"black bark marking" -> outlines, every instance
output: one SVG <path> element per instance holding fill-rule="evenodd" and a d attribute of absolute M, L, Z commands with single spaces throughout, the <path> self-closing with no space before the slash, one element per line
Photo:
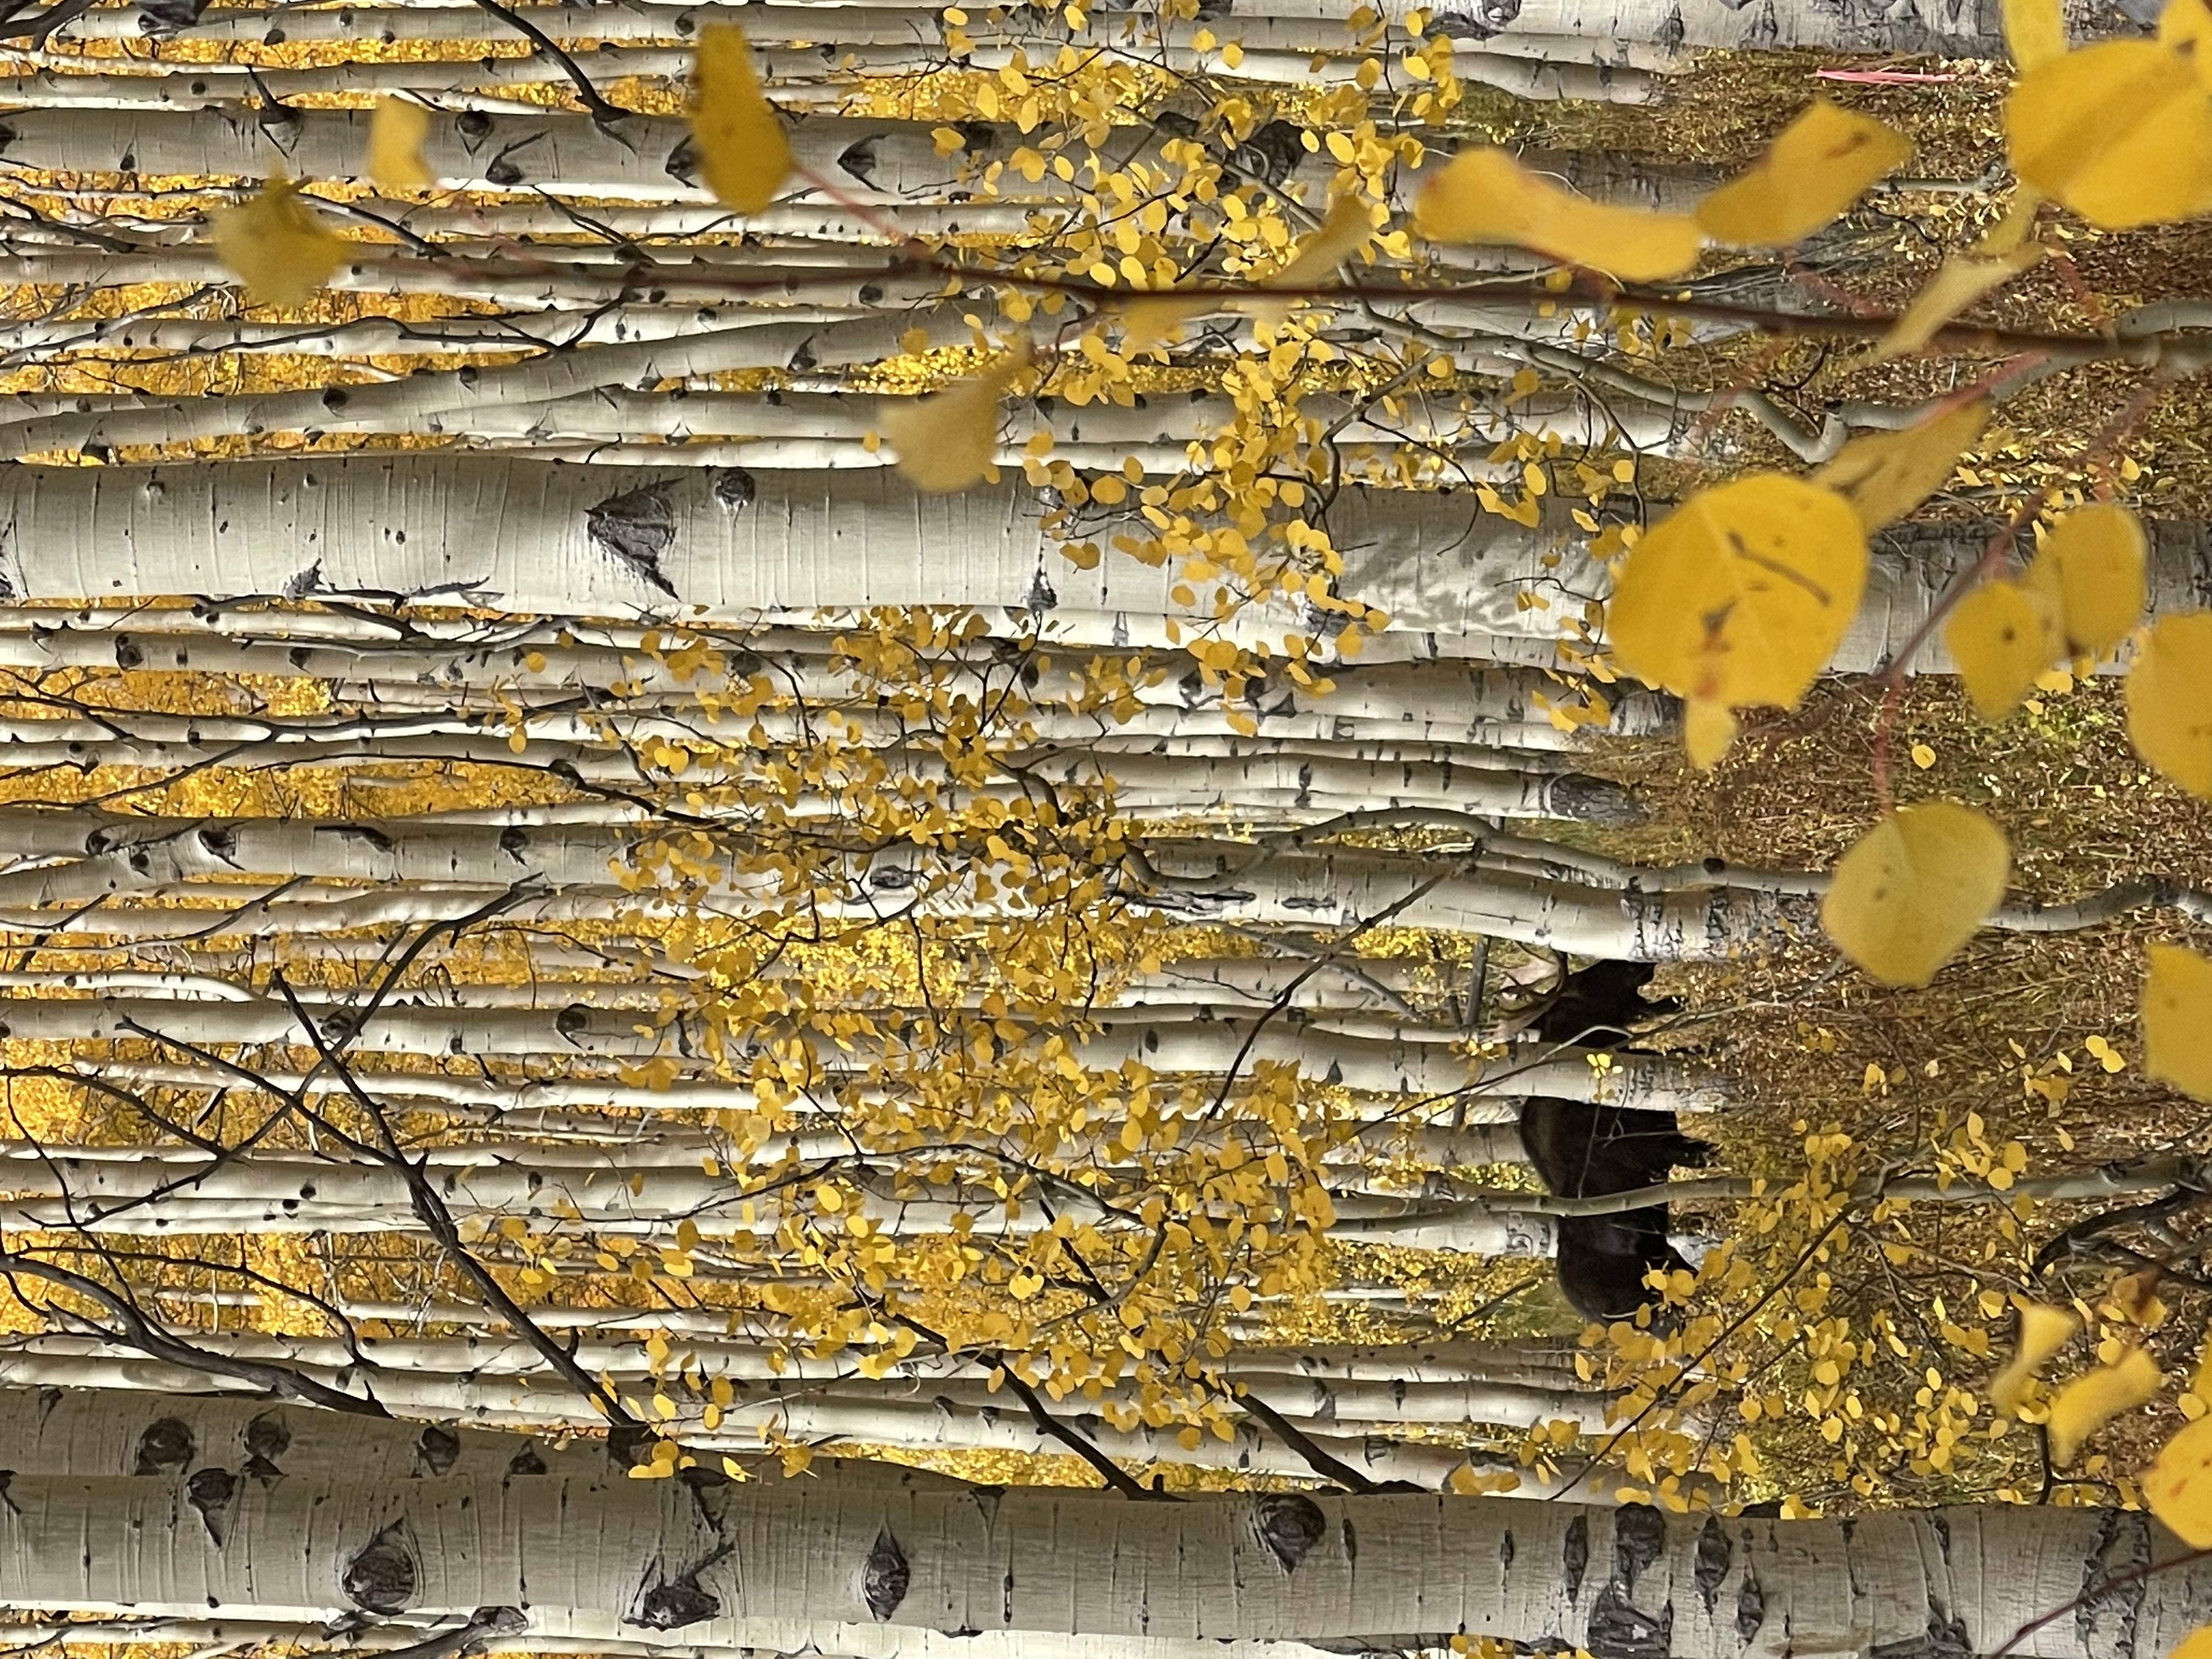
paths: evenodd
<path fill-rule="evenodd" d="M 243 1443 L 246 1456 L 242 1473 L 265 1484 L 282 1476 L 283 1472 L 279 1461 L 287 1452 L 292 1441 L 289 1430 L 280 1414 L 274 1411 L 259 1414 L 249 1421 L 243 1432 Z"/>
<path fill-rule="evenodd" d="M 219 1552 L 227 1543 L 230 1523 L 229 1509 L 239 1490 L 239 1480 L 231 1472 L 217 1468 L 208 1468 L 194 1473 L 185 1483 L 185 1496 L 191 1507 L 199 1513 L 212 1544 Z"/>
<path fill-rule="evenodd" d="M 2147 1593 L 2147 1581 L 2141 1574 L 2151 1563 L 2149 1522 L 2144 1515 L 2111 1510 L 2100 1513 L 2097 1549 L 2086 1563 L 2081 1600 L 2074 1614 L 2077 1637 L 2084 1651 L 2131 1656 L 2136 1650 L 2141 1612 Z M 2118 1625 L 2109 1643 L 2096 1641 L 2098 1627 L 2109 1613 Z M 2098 1587 L 2124 1577 L 2130 1580 L 2099 1592 Z"/>
<path fill-rule="evenodd" d="M 610 1461 L 619 1474 L 649 1460 L 653 1437 L 652 1431 L 641 1425 L 615 1425 L 609 1429 L 606 1443 Z"/>
<path fill-rule="evenodd" d="M 1726 1577 L 1732 1559 L 1733 1545 L 1717 1518 L 1709 1515 L 1701 1530 L 1696 1548 L 1692 1567 L 1693 1580 L 1709 1616 L 1715 1611 L 1720 1586 Z"/>
<path fill-rule="evenodd" d="M 1502 1533 L 1499 1547 L 1499 1562 L 1502 1569 L 1510 1569 L 1515 1557 L 1516 1547 L 1514 1534 L 1508 1529 Z"/>
<path fill-rule="evenodd" d="M 717 470 L 712 476 L 711 494 L 719 506 L 733 514 L 751 505 L 757 496 L 757 484 L 754 475 L 742 468 L 732 467 Z"/>
<path fill-rule="evenodd" d="M 459 1437 L 452 1429 L 434 1424 L 424 1426 L 418 1438 L 416 1453 L 421 1468 L 415 1473 L 439 1476 L 449 1473 L 457 1461 L 462 1447 Z"/>
<path fill-rule="evenodd" d="M 911 1565 L 897 1541 L 887 1527 L 880 1530 L 860 1570 L 860 1598 L 878 1622 L 887 1621 L 906 1597 L 911 1583 Z"/>
<path fill-rule="evenodd" d="M 420 1584 L 419 1551 L 404 1520 L 387 1524 L 346 1564 L 341 1587 L 351 1602 L 367 1612 L 393 1615 L 405 1610 L 414 1600 Z"/>
<path fill-rule="evenodd" d="M 1667 1538 L 1666 1519 L 1661 1510 L 1646 1504 L 1624 1504 L 1615 1512 L 1614 1530 L 1615 1579 L 1625 1595 L 1632 1595 L 1638 1577 L 1665 1551 Z"/>
<path fill-rule="evenodd" d="M 700 1576 L 731 1554 L 731 1547 L 725 1543 L 683 1574 L 672 1579 L 665 1577 L 665 1562 L 657 1558 L 626 1622 L 653 1629 L 674 1629 L 719 1615 L 722 1607 L 718 1597 L 698 1583 Z"/>
<path fill-rule="evenodd" d="M 665 492 L 649 485 L 614 495 L 587 509 L 587 535 L 593 546 L 671 599 L 681 598 L 661 569 L 660 557 L 675 542 L 677 528 L 672 508 Z"/>
<path fill-rule="evenodd" d="M 158 1419 L 143 1429 L 137 1443 L 133 1474 L 143 1476 L 182 1471 L 192 1461 L 197 1450 L 196 1440 L 191 1427 L 180 1419 L 170 1417 Z"/>
<path fill-rule="evenodd" d="M 1287 1574 L 1294 1571 L 1323 1535 L 1326 1523 L 1322 1511 L 1313 1500 L 1298 1492 L 1261 1493 L 1254 1500 L 1253 1520 L 1259 1538 Z"/>
<path fill-rule="evenodd" d="M 1356 1565 L 1358 1549 L 1356 1533 L 1352 1521 L 1347 1516 L 1340 1522 L 1340 1530 L 1343 1547 L 1347 1565 Z"/>
<path fill-rule="evenodd" d="M 647 1589 L 640 1598 L 637 1611 L 629 1622 L 649 1628 L 665 1630 L 676 1629 L 716 1616 L 721 1609 L 719 1599 L 694 1583 L 678 1581 L 657 1584 Z"/>
<path fill-rule="evenodd" d="M 1608 1583 L 1601 1590 L 1588 1620 L 1584 1646 L 1595 1659 L 1670 1659 L 1673 1603 L 1668 1603 L 1656 1617 L 1632 1606 L 1617 1582 Z"/>
<path fill-rule="evenodd" d="M 526 1444 L 514 1455 L 507 1469 L 507 1476 L 527 1476 L 544 1475 L 547 1471 L 547 1466 L 533 1443 Z"/>
<path fill-rule="evenodd" d="M 1631 790 L 1615 781 L 1579 774 L 1564 774 L 1551 780 L 1546 798 L 1554 814 L 1571 820 L 1615 826 L 1637 826 L 1645 822 L 1649 815 Z"/>
<path fill-rule="evenodd" d="M 1765 1609 L 1762 1589 L 1754 1574 L 1747 1571 L 1739 1587 L 1735 1619 L 1735 1626 L 1741 1638 L 1747 1644 L 1756 1638 L 1764 1624 Z"/>
<path fill-rule="evenodd" d="M 1567 1600 L 1571 1602 L 1578 1597 L 1589 1559 L 1589 1530 L 1587 1518 L 1578 1514 L 1570 1524 L 1565 1534 L 1562 1554 L 1563 1577 Z"/>
<path fill-rule="evenodd" d="M 1949 1615 L 1947 1610 L 1931 1601 L 1926 1633 L 1898 1642 L 1875 1644 L 1870 1650 L 1872 1659 L 1968 1659 L 1973 1651 L 1963 1621 Z"/>

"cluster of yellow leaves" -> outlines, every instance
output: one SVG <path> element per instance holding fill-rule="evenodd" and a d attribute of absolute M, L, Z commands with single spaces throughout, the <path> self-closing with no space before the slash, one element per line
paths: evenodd
<path fill-rule="evenodd" d="M 2147 596 L 2146 538 L 2134 514 L 2117 505 L 2095 503 L 2058 520 L 2020 579 L 1984 581 L 1960 600 L 1946 628 L 1946 641 L 1978 713 L 1986 720 L 2001 720 L 2023 701 L 2039 677 L 2069 654 L 2094 659 L 2113 651 L 2136 626 Z"/>

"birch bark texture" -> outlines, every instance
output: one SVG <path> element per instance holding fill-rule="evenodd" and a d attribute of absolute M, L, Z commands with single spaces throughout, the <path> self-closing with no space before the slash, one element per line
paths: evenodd
<path fill-rule="evenodd" d="M 928 496 L 886 474 L 671 473 L 487 458 L 358 458 L 198 467 L 19 468 L 0 490 L 0 599 L 55 599 L 183 593 L 225 598 L 364 592 L 468 598 L 519 611 L 756 621 L 864 606 L 974 606 L 1003 630 L 1109 647 L 1164 643 L 1163 618 L 1208 625 L 1218 635 L 1259 640 L 1315 627 L 1315 618 L 1277 596 L 1217 623 L 1209 588 L 1188 604 L 1176 599 L 1176 570 L 1112 556 L 1082 572 L 1059 556 L 1062 541 L 1110 532 L 1112 522 L 1042 530 L 1048 504 L 1027 484 Z M 1342 586 L 1392 618 L 1368 655 L 1551 664 L 1560 637 L 1560 620 L 1528 597 L 1560 591 L 1595 601 L 1607 591 L 1602 568 L 1572 532 L 1522 527 L 1484 513 L 1471 497 L 1430 492 L 1352 489 L 1332 512 L 1328 528 L 1346 557 Z M 1831 664 L 1837 672 L 1869 672 L 1883 665 L 1986 544 L 1978 532 L 1919 528 L 1891 535 L 1874 562 L 1867 599 Z M 2193 608 L 2208 559 L 2204 526 L 2166 521 L 2155 526 L 2151 608 Z"/>
<path fill-rule="evenodd" d="M 600 1481 L 552 1475 L 400 1481 L 286 1478 L 238 1480 L 221 1503 L 192 1504 L 179 1483 L 126 1477 L 19 1476 L 0 1523 L 0 1597 L 23 1606 L 149 1617 L 316 1619 L 516 1610 L 524 1627 L 501 1645 L 524 1651 L 533 1636 L 701 1650 L 812 1650 L 857 1658 L 1294 1659 L 1352 1648 L 1436 1647 L 1459 1633 L 1582 1649 L 1601 1659 L 1765 1659 L 1768 1655 L 1991 1654 L 2036 1615 L 2090 1598 L 2025 1634 L 2014 1650 L 2034 1659 L 2155 1659 L 2212 1613 L 2212 1565 L 2187 1561 L 2096 1595 L 2104 1582 L 2185 1553 L 2147 1516 L 2092 1510 L 1990 1506 L 1810 1522 L 1666 1516 L 1655 1510 L 1405 1495 L 1234 1494 L 1157 1504 L 1035 1488 L 956 1492 L 684 1480 Z"/>

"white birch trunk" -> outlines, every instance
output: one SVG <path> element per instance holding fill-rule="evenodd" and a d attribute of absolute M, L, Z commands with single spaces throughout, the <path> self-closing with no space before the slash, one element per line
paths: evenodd
<path fill-rule="evenodd" d="M 1025 486 L 927 497 L 883 475 L 761 475 L 750 506 L 720 504 L 708 478 L 641 482 L 635 472 L 487 459 L 459 461 L 361 459 L 197 467 L 21 469 L 0 505 L 0 565 L 15 597 L 274 594 L 316 587 L 416 592 L 459 586 L 508 609 L 579 614 L 658 608 L 674 597 L 708 617 L 738 619 L 815 607 L 954 604 L 1008 613 L 1054 633 L 1107 646 L 1148 643 L 1160 617 L 1200 614 L 1170 597 L 1176 574 L 1113 556 L 1081 573 L 1060 558 Z M 1402 654 L 1549 661 L 1559 625 L 1548 611 L 1524 609 L 1523 595 L 1565 591 L 1601 598 L 1603 580 L 1574 537 L 1504 523 L 1460 495 L 1347 490 L 1328 523 L 1346 558 L 1343 589 L 1386 610 Z M 1916 627 L 1953 573 L 1979 555 L 1980 537 L 1936 529 L 1895 536 L 1875 563 L 1865 605 L 1833 662 L 1846 672 L 1874 668 Z M 2160 525 L 2153 575 L 2154 603 L 2193 605 L 2202 526 Z M 1226 631 L 1255 639 L 1316 632 L 1314 619 L 1273 604 L 1244 610 Z M 456 540 L 442 526 L 483 526 L 483 534 Z"/>
<path fill-rule="evenodd" d="M 0 1534 L 0 1596 L 24 1607 L 183 1618 L 321 1619 L 344 1613 L 526 1609 L 527 1636 L 663 1641 L 681 1648 L 811 1649 L 866 1659 L 1310 1659 L 1329 1648 L 1431 1646 L 1459 1632 L 1575 1646 L 1608 1659 L 1659 1650 L 1686 1659 L 1918 1651 L 1940 1632 L 1944 1651 L 1987 1655 L 2039 1613 L 2066 1605 L 2112 1574 L 2177 1557 L 2181 1546 L 2146 1517 L 2089 1510 L 1993 1506 L 1805 1522 L 1668 1518 L 1653 1510 L 1427 1497 L 1226 1496 L 1153 1506 L 1016 1488 L 993 1497 L 744 1485 L 698 1496 L 678 1481 L 243 1481 L 216 1532 L 167 1481 L 19 1477 Z M 2032 1659 L 2152 1659 L 2212 1615 L 2212 1570 L 2201 1561 L 2138 1579 L 2127 1593 L 2026 1632 L 2017 1650 Z"/>

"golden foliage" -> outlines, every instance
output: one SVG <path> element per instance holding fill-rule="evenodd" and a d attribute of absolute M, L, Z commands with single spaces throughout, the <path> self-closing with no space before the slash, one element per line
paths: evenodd
<path fill-rule="evenodd" d="M 1973 934 L 2002 899 L 2009 874 L 2009 850 L 2004 834 L 1983 814 L 1955 803 L 1939 801 L 1901 807 L 1880 823 L 1839 860 L 1820 913 L 1824 929 L 1847 957 L 1874 978 L 1890 984 L 1923 985 Z"/>

